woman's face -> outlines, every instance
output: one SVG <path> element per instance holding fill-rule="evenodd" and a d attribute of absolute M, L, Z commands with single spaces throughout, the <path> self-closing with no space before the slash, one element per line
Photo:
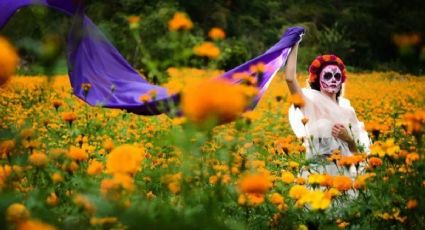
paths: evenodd
<path fill-rule="evenodd" d="M 342 81 L 342 75 L 341 71 L 337 65 L 329 65 L 325 67 L 324 67 L 320 74 L 320 85 L 321 89 L 329 93 L 336 93 L 341 89 Z"/>

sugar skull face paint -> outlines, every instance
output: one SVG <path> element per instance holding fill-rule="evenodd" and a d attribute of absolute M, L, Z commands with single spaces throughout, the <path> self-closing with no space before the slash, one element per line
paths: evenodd
<path fill-rule="evenodd" d="M 337 65 L 329 65 L 325 67 L 324 67 L 320 74 L 320 85 L 323 90 L 330 93 L 336 93 L 341 89 L 342 81 L 342 75 L 341 71 L 338 67 Z"/>

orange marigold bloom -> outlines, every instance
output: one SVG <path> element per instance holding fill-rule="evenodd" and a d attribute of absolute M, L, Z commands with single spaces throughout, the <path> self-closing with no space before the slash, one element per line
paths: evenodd
<path fill-rule="evenodd" d="M 103 164 L 100 162 L 96 160 L 91 160 L 87 169 L 87 174 L 90 175 L 98 175 L 102 173 L 103 169 Z"/>
<path fill-rule="evenodd" d="M 13 222 L 17 223 L 22 222 L 26 220 L 30 217 L 30 213 L 24 205 L 20 203 L 13 203 L 7 208 L 6 213 L 6 220 L 9 222 Z"/>
<path fill-rule="evenodd" d="M 377 167 L 382 165 L 382 161 L 381 159 L 376 157 L 373 157 L 369 159 L 369 166 L 373 168 Z"/>
<path fill-rule="evenodd" d="M 250 71 L 254 73 L 264 73 L 266 71 L 267 67 L 263 62 L 258 62 L 260 63 L 257 63 L 253 65 L 250 66 Z"/>
<path fill-rule="evenodd" d="M 63 177 L 60 173 L 56 172 L 51 176 L 51 178 L 54 183 L 58 183 L 63 181 Z"/>
<path fill-rule="evenodd" d="M 261 172 L 263 173 L 247 174 L 244 175 L 239 179 L 238 184 L 238 188 L 241 193 L 254 193 L 263 194 L 267 192 L 272 186 L 272 181 L 269 173 L 267 172 Z"/>
<path fill-rule="evenodd" d="M 51 192 L 51 194 L 47 197 L 46 202 L 49 205 L 54 206 L 58 204 L 59 202 L 59 200 L 55 192 Z"/>
<path fill-rule="evenodd" d="M 345 191 L 350 190 L 353 184 L 352 179 L 346 176 L 334 176 L 333 181 L 333 187 L 339 190 L 340 191 Z"/>
<path fill-rule="evenodd" d="M 0 142 L 0 158 L 4 156 L 5 154 L 6 156 L 10 155 L 11 151 L 14 149 L 15 145 L 15 141 L 13 140 L 7 140 Z"/>
<path fill-rule="evenodd" d="M 119 146 L 111 151 L 111 153 L 107 156 L 106 169 L 107 173 L 113 174 L 120 173 L 129 174 L 134 175 L 139 169 L 145 153 L 144 149 L 135 146 L 133 145 L 126 144 Z"/>
<path fill-rule="evenodd" d="M 29 220 L 21 223 L 17 226 L 17 230 L 55 230 L 57 229 L 53 226 L 43 222 L 39 220 Z"/>
<path fill-rule="evenodd" d="M 193 24 L 191 20 L 187 17 L 187 15 L 181 12 L 176 12 L 173 17 L 168 23 L 168 28 L 170 31 L 185 30 L 189 30 L 193 28 Z"/>
<path fill-rule="evenodd" d="M 48 158 L 47 158 L 46 154 L 39 152 L 35 152 L 31 154 L 28 159 L 31 164 L 37 167 L 42 167 L 46 166 L 48 162 Z"/>
<path fill-rule="evenodd" d="M 210 42 L 204 42 L 199 45 L 198 45 L 193 48 L 193 52 L 198 56 L 205 57 L 209 58 L 214 59 L 218 58 L 220 54 L 220 50 L 214 43 Z"/>
<path fill-rule="evenodd" d="M 19 62 L 19 58 L 17 53 L 15 49 L 5 38 L 0 36 L 0 86 L 8 81 L 13 74 L 15 74 L 16 68 Z"/>
<path fill-rule="evenodd" d="M 129 16 L 127 19 L 130 29 L 138 29 L 140 25 L 140 18 L 141 17 L 137 16 L 132 15 L 134 16 Z"/>
<path fill-rule="evenodd" d="M 72 146 L 71 146 L 68 152 L 67 153 L 67 157 L 71 159 L 72 160 L 79 161 L 83 161 L 88 159 L 88 155 L 83 149 Z"/>
<path fill-rule="evenodd" d="M 281 194 L 274 192 L 276 193 L 273 193 L 270 197 L 270 202 L 276 205 L 279 205 L 284 203 L 284 198 Z"/>
<path fill-rule="evenodd" d="M 220 28 L 216 27 L 213 27 L 208 33 L 208 35 L 211 39 L 216 40 L 220 40 L 224 39 L 226 35 L 224 31 Z"/>
<path fill-rule="evenodd" d="M 292 95 L 291 96 L 291 103 L 296 107 L 300 108 L 304 106 L 305 104 L 304 100 L 301 94 L 297 93 Z"/>
<path fill-rule="evenodd" d="M 407 201 L 406 208 L 409 209 L 413 209 L 417 207 L 418 203 L 416 199 L 411 199 Z"/>
<path fill-rule="evenodd" d="M 211 119 L 217 119 L 218 123 L 223 123 L 233 121 L 243 113 L 247 105 L 249 100 L 257 91 L 255 88 L 241 85 L 234 85 L 227 81 L 223 80 L 214 79 L 212 80 L 205 80 L 198 84 L 193 84 L 185 89 L 183 93 L 181 106 L 184 114 L 189 120 L 198 124 L 201 124 Z"/>
<path fill-rule="evenodd" d="M 411 165 L 413 162 L 419 160 L 420 156 L 416 153 L 410 153 L 406 155 L 405 161 L 407 165 Z"/>
<path fill-rule="evenodd" d="M 76 113 L 71 111 L 72 112 L 62 112 L 62 117 L 64 121 L 71 123 L 75 120 L 77 119 L 77 117 Z"/>

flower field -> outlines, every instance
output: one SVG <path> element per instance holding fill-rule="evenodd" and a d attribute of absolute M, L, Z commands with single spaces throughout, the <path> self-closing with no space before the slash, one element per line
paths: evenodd
<path fill-rule="evenodd" d="M 67 76 L 44 77 L 40 76 L 15 76 L 0 88 L 0 226 L 9 229 L 168 229 L 344 229 L 423 229 L 425 225 L 425 164 L 424 154 L 425 110 L 425 77 L 403 75 L 393 72 L 373 72 L 369 73 L 348 73 L 345 95 L 356 110 L 359 120 L 363 121 L 373 142 L 370 154 L 361 153 L 348 157 L 340 156 L 337 151 L 330 157 L 321 161 L 306 160 L 301 140 L 297 140 L 289 126 L 287 112 L 292 102 L 282 72 L 278 74 L 254 111 L 244 113 L 235 121 L 212 127 L 198 122 L 219 101 L 227 101 L 224 108 L 218 108 L 219 112 L 232 118 L 239 114 L 238 96 L 229 91 L 225 95 L 209 84 L 198 90 L 207 90 L 213 99 L 202 96 L 191 98 L 188 103 L 183 103 L 185 112 L 193 110 L 193 120 L 182 117 L 154 116 L 140 116 L 120 110 L 89 106 L 73 95 Z M 220 71 L 169 68 L 170 81 L 164 85 L 173 90 L 193 81 L 217 75 Z M 341 170 L 352 165 L 356 166 L 357 174 L 353 176 L 320 174 L 315 171 L 324 164 L 336 164 Z M 300 82 L 304 82 L 307 76 L 300 74 Z M 308 171 L 310 176 L 302 176 L 300 171 Z"/>

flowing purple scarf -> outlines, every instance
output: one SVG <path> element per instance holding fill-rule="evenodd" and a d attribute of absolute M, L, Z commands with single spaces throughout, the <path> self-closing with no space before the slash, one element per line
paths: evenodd
<path fill-rule="evenodd" d="M 84 15 L 81 5 L 78 0 L 0 0 L 0 29 L 4 26 L 13 14 L 20 8 L 32 5 L 41 5 L 56 9 L 70 16 L 74 16 L 73 26 L 68 36 L 67 49 L 68 71 L 74 94 L 92 106 L 96 105 L 108 108 L 116 108 L 125 109 L 130 112 L 143 115 L 152 115 L 169 112 L 180 100 L 180 94 L 170 95 L 166 88 L 150 84 L 138 73 L 129 64 L 88 17 Z M 218 77 L 226 79 L 237 85 L 241 82 L 232 78 L 232 74 L 246 72 L 251 75 L 250 66 L 260 63 L 266 64 L 266 70 L 258 80 L 259 93 L 247 109 L 253 109 L 269 85 L 276 73 L 285 63 L 291 48 L 299 39 L 304 30 L 302 27 L 290 27 L 277 43 L 261 55 L 248 61 Z M 157 94 L 154 100 L 145 103 L 140 101 L 138 97 L 154 89 Z M 91 85 L 91 89 L 86 93 L 82 86 L 83 82 Z"/>

